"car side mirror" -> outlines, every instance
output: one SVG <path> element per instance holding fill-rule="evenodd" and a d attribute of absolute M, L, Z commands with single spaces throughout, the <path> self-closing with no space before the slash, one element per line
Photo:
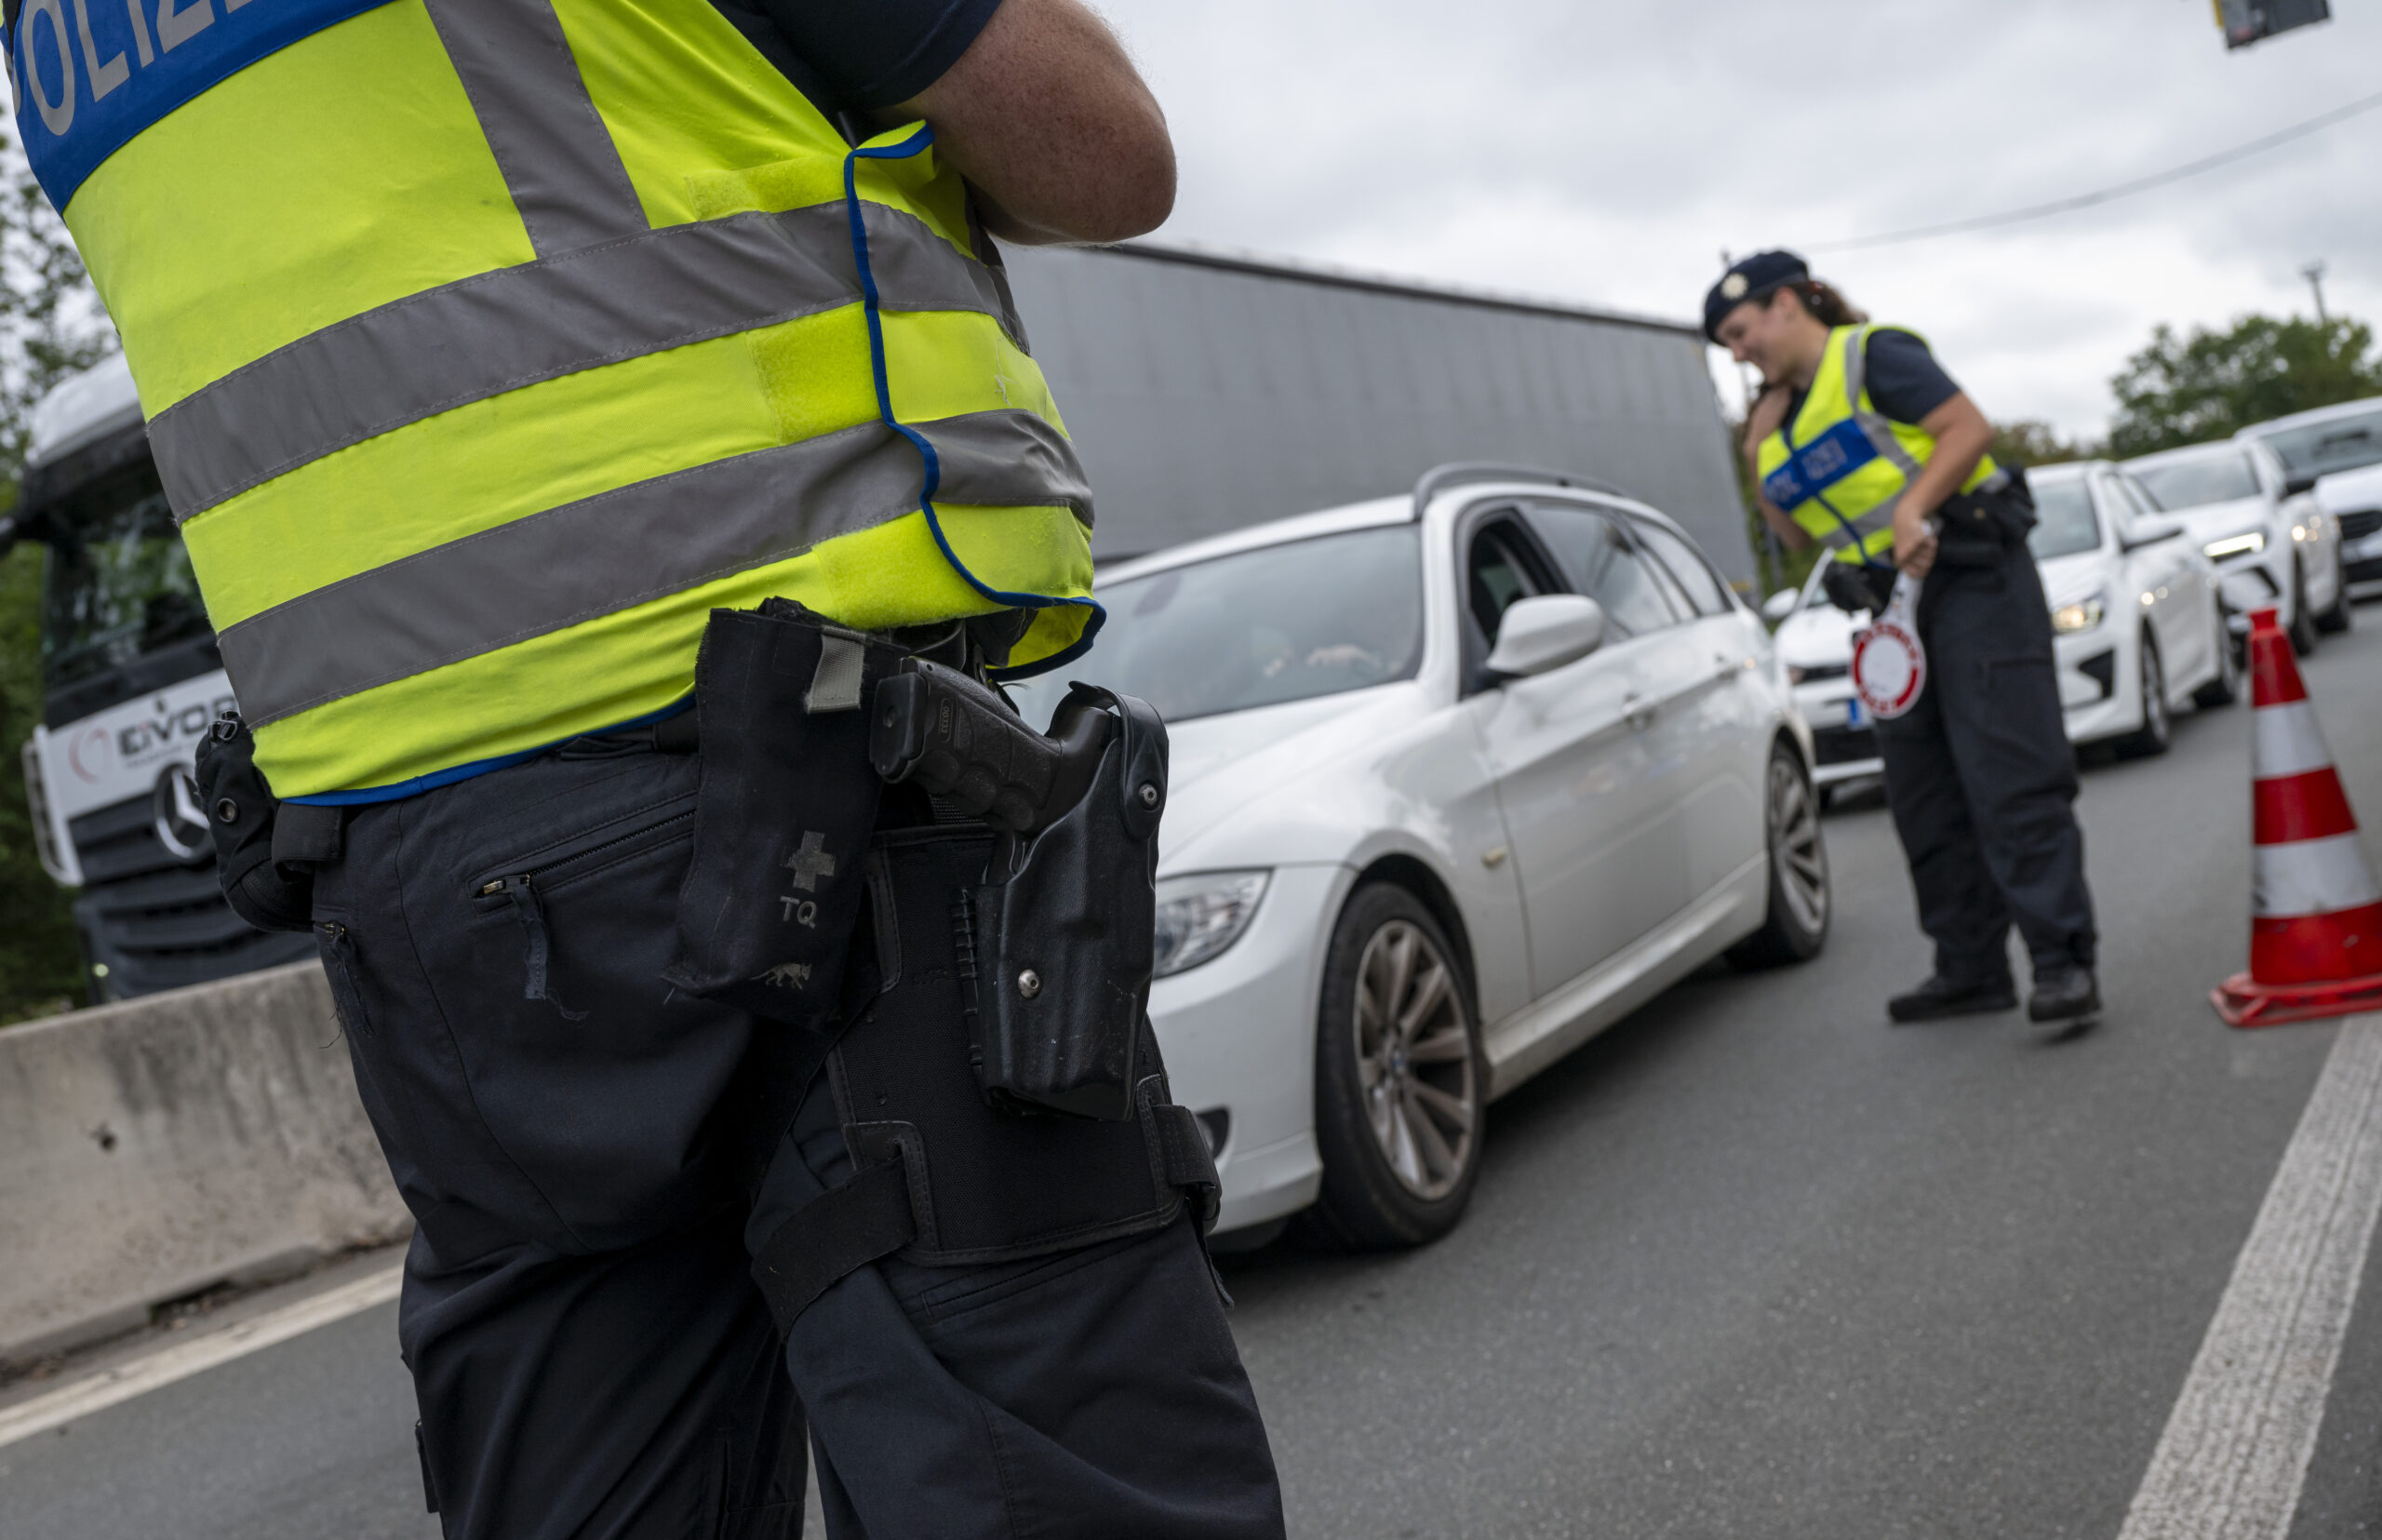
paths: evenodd
<path fill-rule="evenodd" d="M 1605 636 L 1605 615 L 1595 600 L 1576 595 L 1549 595 L 1519 599 L 1504 612 L 1496 642 L 1484 666 L 1494 676 L 1517 677 L 1544 674 L 1595 651 Z"/>
<path fill-rule="evenodd" d="M 2179 521 L 2171 518 L 2145 516 L 2135 519 L 2121 539 L 2121 548 L 2127 552 L 2180 538 L 2188 531 Z"/>
<path fill-rule="evenodd" d="M 1760 611 L 1762 618 L 1774 625 L 1782 623 L 1794 612 L 1800 598 L 1800 593 L 1791 587 L 1775 592 L 1763 600 Z"/>

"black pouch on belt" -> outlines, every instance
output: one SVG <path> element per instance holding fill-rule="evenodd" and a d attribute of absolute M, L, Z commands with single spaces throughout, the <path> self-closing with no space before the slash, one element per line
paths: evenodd
<path fill-rule="evenodd" d="M 679 988 L 774 1019 L 815 1029 L 837 1010 L 847 948 L 865 901 L 864 859 L 883 785 L 868 761 L 869 703 L 877 684 L 899 664 L 903 654 L 879 638 L 836 627 L 797 604 L 772 598 L 756 610 L 713 610 L 698 656 L 696 691 L 702 764 L 692 855 L 676 906 L 677 948 L 663 978 Z"/>
<path fill-rule="evenodd" d="M 301 932 L 312 930 L 312 864 L 339 857 L 342 828 L 341 808 L 280 804 L 254 762 L 254 740 L 238 715 L 228 712 L 213 724 L 197 750 L 194 776 L 216 850 L 218 880 L 230 907 L 243 920 L 258 930 Z"/>

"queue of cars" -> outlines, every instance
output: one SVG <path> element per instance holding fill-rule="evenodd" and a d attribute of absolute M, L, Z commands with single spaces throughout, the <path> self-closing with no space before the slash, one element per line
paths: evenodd
<path fill-rule="evenodd" d="M 1425 477 L 1412 493 L 1242 529 L 1105 569 L 1095 590 L 1109 617 L 1086 674 L 1156 704 L 1172 735 L 1171 785 L 1160 838 L 1158 974 L 1149 1003 L 1176 1097 L 1201 1114 L 1224 1179 L 1223 1232 L 1255 1240 L 1302 1211 L 1321 1233 L 1361 1244 L 1417 1244 L 1454 1224 L 1479 1169 L 1484 1106 L 1690 971 L 1723 954 L 1746 966 L 1801 960 L 1825 944 L 1832 899 L 1813 783 L 1813 743 L 1768 634 L 1674 521 L 1633 500 L 1546 474 L 1449 466 Z M 1048 717 L 1064 687 L 1034 682 L 1015 691 L 1030 721 Z"/>

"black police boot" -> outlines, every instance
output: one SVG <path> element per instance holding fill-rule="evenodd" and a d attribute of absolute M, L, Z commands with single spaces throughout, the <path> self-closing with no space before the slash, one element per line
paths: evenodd
<path fill-rule="evenodd" d="M 2102 1009 L 2095 975 L 2091 968 L 2081 965 L 2071 966 L 2038 971 L 2027 1009 L 2030 1021 L 2039 1022 L 2075 1021 L 2097 1015 Z"/>
<path fill-rule="evenodd" d="M 2014 984 L 2007 978 L 1963 984 L 1934 974 L 1914 989 L 1893 998 L 1888 1003 L 1890 1016 L 1896 1023 L 1912 1023 L 1966 1015 L 2000 1012 L 2015 1008 L 2016 998 Z"/>

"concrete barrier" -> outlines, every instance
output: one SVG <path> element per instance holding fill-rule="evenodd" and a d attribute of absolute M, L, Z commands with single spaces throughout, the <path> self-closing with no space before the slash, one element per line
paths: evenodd
<path fill-rule="evenodd" d="M 344 1248 L 399 1239 L 411 1228 L 360 1102 L 320 967 L 306 962 L 0 1030 L 0 1361 L 20 1361 L 141 1324 L 154 1306 L 225 1282 L 268 1279 Z"/>

